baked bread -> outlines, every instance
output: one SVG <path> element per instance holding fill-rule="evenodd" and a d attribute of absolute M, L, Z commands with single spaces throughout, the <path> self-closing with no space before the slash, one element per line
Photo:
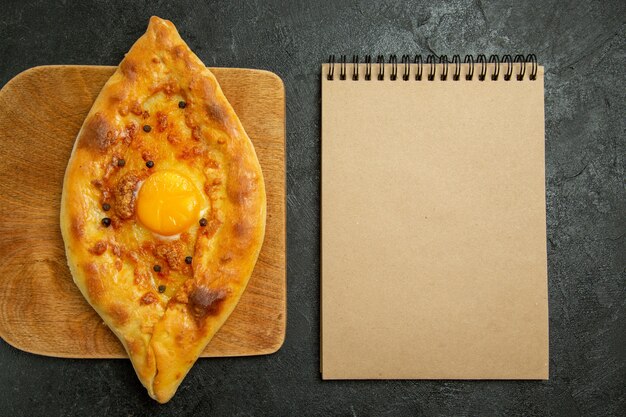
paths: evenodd
<path fill-rule="evenodd" d="M 146 33 L 134 44 L 96 99 L 78 135 L 66 170 L 63 188 L 60 222 L 69 266 L 75 282 L 84 296 L 124 345 L 139 378 L 152 398 L 162 403 L 168 401 L 207 344 L 232 312 L 246 287 L 261 248 L 265 230 L 266 200 L 263 176 L 253 145 L 213 75 L 183 41 L 172 23 L 152 16 Z"/>

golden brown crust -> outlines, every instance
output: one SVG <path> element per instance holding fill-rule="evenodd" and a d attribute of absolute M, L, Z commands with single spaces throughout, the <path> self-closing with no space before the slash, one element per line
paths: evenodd
<path fill-rule="evenodd" d="M 171 22 L 152 16 L 146 33 L 133 46 L 96 100 L 79 134 L 66 171 L 61 208 L 61 226 L 70 268 L 76 283 L 84 295 L 124 344 L 139 377 L 151 396 L 160 402 L 168 401 L 198 356 L 235 307 L 248 282 L 262 244 L 265 228 L 265 191 L 262 173 L 251 142 L 213 75 L 184 43 Z M 136 222 L 135 201 L 138 184 L 160 167 L 179 170 L 194 181 L 206 200 L 206 226 L 197 225 L 173 241 L 162 241 Z M 111 218 L 108 227 L 100 221 L 105 217 Z M 191 265 L 185 262 L 187 255 L 193 258 Z M 146 167 L 151 160 L 157 168 Z"/>

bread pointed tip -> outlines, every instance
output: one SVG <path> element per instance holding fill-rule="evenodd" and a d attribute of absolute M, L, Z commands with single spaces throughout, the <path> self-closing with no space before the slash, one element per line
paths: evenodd
<path fill-rule="evenodd" d="M 171 28 L 175 28 L 174 24 L 170 21 L 154 15 L 150 17 L 148 27 L 148 31 L 155 28 L 162 26 L 167 26 Z"/>
<path fill-rule="evenodd" d="M 153 392 L 154 393 L 150 393 L 150 396 L 160 404 L 164 404 L 170 401 L 174 396 L 177 390 L 178 386 L 177 384 L 176 386 L 173 390 L 171 389 L 163 389 L 155 388 Z"/>

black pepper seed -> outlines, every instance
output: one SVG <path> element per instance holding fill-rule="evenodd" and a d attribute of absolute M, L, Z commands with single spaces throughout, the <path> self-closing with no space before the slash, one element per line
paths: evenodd
<path fill-rule="evenodd" d="M 150 160 L 151 161 L 148 161 L 147 160 L 146 165 L 148 168 L 152 168 L 154 166 L 154 162 Z"/>
<path fill-rule="evenodd" d="M 184 101 L 179 101 L 178 106 L 179 108 L 184 109 L 186 106 L 186 102 Z"/>
<path fill-rule="evenodd" d="M 102 219 L 101 222 L 103 226 L 108 227 L 111 225 L 111 219 L 107 217 L 106 217 Z"/>
<path fill-rule="evenodd" d="M 187 264 L 191 264 L 192 262 L 192 258 L 191 256 L 187 256 L 185 259 L 185 263 Z"/>
<path fill-rule="evenodd" d="M 118 166 L 120 167 L 124 167 L 125 165 L 125 160 L 123 159 L 119 159 L 117 163 Z"/>
<path fill-rule="evenodd" d="M 164 285 L 159 285 L 158 288 L 158 292 L 161 293 L 165 292 L 166 288 L 166 286 Z"/>
<path fill-rule="evenodd" d="M 105 211 L 109 211 L 111 207 L 110 204 L 106 203 L 105 202 L 102 206 L 102 209 Z"/>
<path fill-rule="evenodd" d="M 208 223 L 207 219 L 205 218 L 201 218 L 199 222 L 200 226 L 205 227 Z"/>
<path fill-rule="evenodd" d="M 143 128 L 144 132 L 148 133 L 149 132 L 151 131 L 151 126 L 147 125 L 144 125 Z"/>
<path fill-rule="evenodd" d="M 153 269 L 156 272 L 160 272 L 161 270 L 161 266 L 159 265 L 155 265 L 154 264 Z"/>

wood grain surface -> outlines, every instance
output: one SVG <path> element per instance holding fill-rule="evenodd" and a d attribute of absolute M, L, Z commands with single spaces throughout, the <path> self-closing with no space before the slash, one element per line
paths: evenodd
<path fill-rule="evenodd" d="M 72 280 L 66 260 L 59 224 L 59 210 L 63 176 L 76 135 L 100 89 L 116 67 L 76 66 L 45 66 L 32 68 L 18 75 L 6 84 L 0 92 L 0 206 L 2 210 L 0 221 L 0 336 L 14 347 L 30 352 L 49 356 L 87 358 L 121 358 L 127 356 L 118 340 L 84 299 Z M 275 74 L 260 70 L 211 68 L 254 144 L 265 177 L 267 194 L 267 224 L 264 245 L 249 284 L 236 309 L 202 354 L 202 357 L 256 355 L 273 353 L 283 344 L 286 319 L 285 246 L 285 104 L 283 83 Z"/>

